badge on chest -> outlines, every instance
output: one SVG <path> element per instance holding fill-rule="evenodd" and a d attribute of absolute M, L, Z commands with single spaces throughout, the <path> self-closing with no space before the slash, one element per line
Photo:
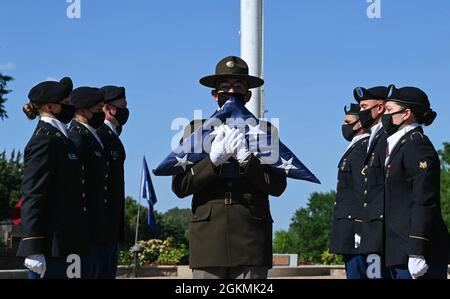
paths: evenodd
<path fill-rule="evenodd" d="M 78 156 L 74 153 L 69 153 L 68 156 L 70 160 L 78 160 Z"/>
<path fill-rule="evenodd" d="M 119 159 L 121 155 L 120 156 L 120 151 L 112 150 L 111 150 L 110 154 L 113 159 L 114 160 L 115 160 Z"/>

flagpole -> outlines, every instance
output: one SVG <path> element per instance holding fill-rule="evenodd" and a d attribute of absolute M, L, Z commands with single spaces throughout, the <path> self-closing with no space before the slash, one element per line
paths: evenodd
<path fill-rule="evenodd" d="M 241 58 L 245 60 L 249 67 L 249 74 L 254 76 L 261 77 L 263 76 L 263 27 L 263 0 L 241 0 L 240 5 L 240 40 Z M 252 99 L 246 104 L 247 108 L 259 119 L 263 116 L 264 109 L 262 100 L 263 92 L 263 88 L 257 88 L 253 90 Z"/>
<path fill-rule="evenodd" d="M 138 259 L 138 255 L 142 250 L 139 244 L 138 245 L 138 240 L 139 220 L 140 216 L 141 196 L 141 192 L 143 176 L 143 169 L 141 172 L 141 179 L 139 184 L 139 188 L 138 197 L 139 197 L 138 204 L 137 215 L 135 233 L 135 244 L 132 248 L 131 250 L 134 255 L 134 260 L 133 273 L 134 277 L 137 277 L 137 270 L 139 267 Z M 145 157 L 145 155 L 143 160 L 144 162 Z"/>

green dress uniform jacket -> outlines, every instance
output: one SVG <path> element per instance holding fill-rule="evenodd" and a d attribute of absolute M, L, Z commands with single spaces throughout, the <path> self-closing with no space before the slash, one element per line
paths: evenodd
<path fill-rule="evenodd" d="M 269 204 L 269 195 L 280 196 L 286 188 L 286 177 L 279 175 L 260 163 L 259 159 L 252 154 L 246 164 L 240 166 L 240 176 L 236 178 L 224 178 L 220 176 L 221 166 L 215 167 L 208 156 L 198 163 L 185 173 L 174 176 L 172 186 L 174 192 L 180 199 L 193 194 L 192 205 L 192 212 L 189 225 L 190 257 L 190 268 L 211 267 L 235 267 L 239 266 L 272 267 L 272 220 Z M 191 132 L 188 127 L 185 133 L 185 138 L 193 131 L 191 125 Z"/>

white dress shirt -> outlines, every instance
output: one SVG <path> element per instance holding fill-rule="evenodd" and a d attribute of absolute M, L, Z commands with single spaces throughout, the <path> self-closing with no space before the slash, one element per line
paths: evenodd
<path fill-rule="evenodd" d="M 371 135 L 369 133 L 365 133 L 354 137 L 348 146 L 345 151 L 346 152 L 356 143 L 362 139 L 367 137 Z"/>
<path fill-rule="evenodd" d="M 410 131 L 418 127 L 420 125 L 417 123 L 413 123 L 401 129 L 389 137 L 387 138 L 388 148 L 388 155 L 385 160 L 385 164 L 386 166 L 388 162 L 391 154 L 393 150 L 403 136 L 407 134 Z"/>
<path fill-rule="evenodd" d="M 117 136 L 119 135 L 116 128 L 116 125 L 115 125 L 111 122 L 109 120 L 105 120 L 104 122 Z"/>
<path fill-rule="evenodd" d="M 374 139 L 377 134 L 381 129 L 382 128 L 382 124 L 381 123 L 373 126 L 370 130 L 371 131 L 368 145 L 367 150 L 368 152 Z"/>

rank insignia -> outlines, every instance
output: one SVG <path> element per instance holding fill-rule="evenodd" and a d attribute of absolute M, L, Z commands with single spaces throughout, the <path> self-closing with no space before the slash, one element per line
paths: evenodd
<path fill-rule="evenodd" d="M 419 162 L 419 168 L 423 169 L 427 169 L 428 168 L 428 164 L 427 161 L 422 161 L 424 162 Z"/>
<path fill-rule="evenodd" d="M 70 160 L 77 160 L 78 158 L 76 154 L 69 153 L 68 156 Z"/>

